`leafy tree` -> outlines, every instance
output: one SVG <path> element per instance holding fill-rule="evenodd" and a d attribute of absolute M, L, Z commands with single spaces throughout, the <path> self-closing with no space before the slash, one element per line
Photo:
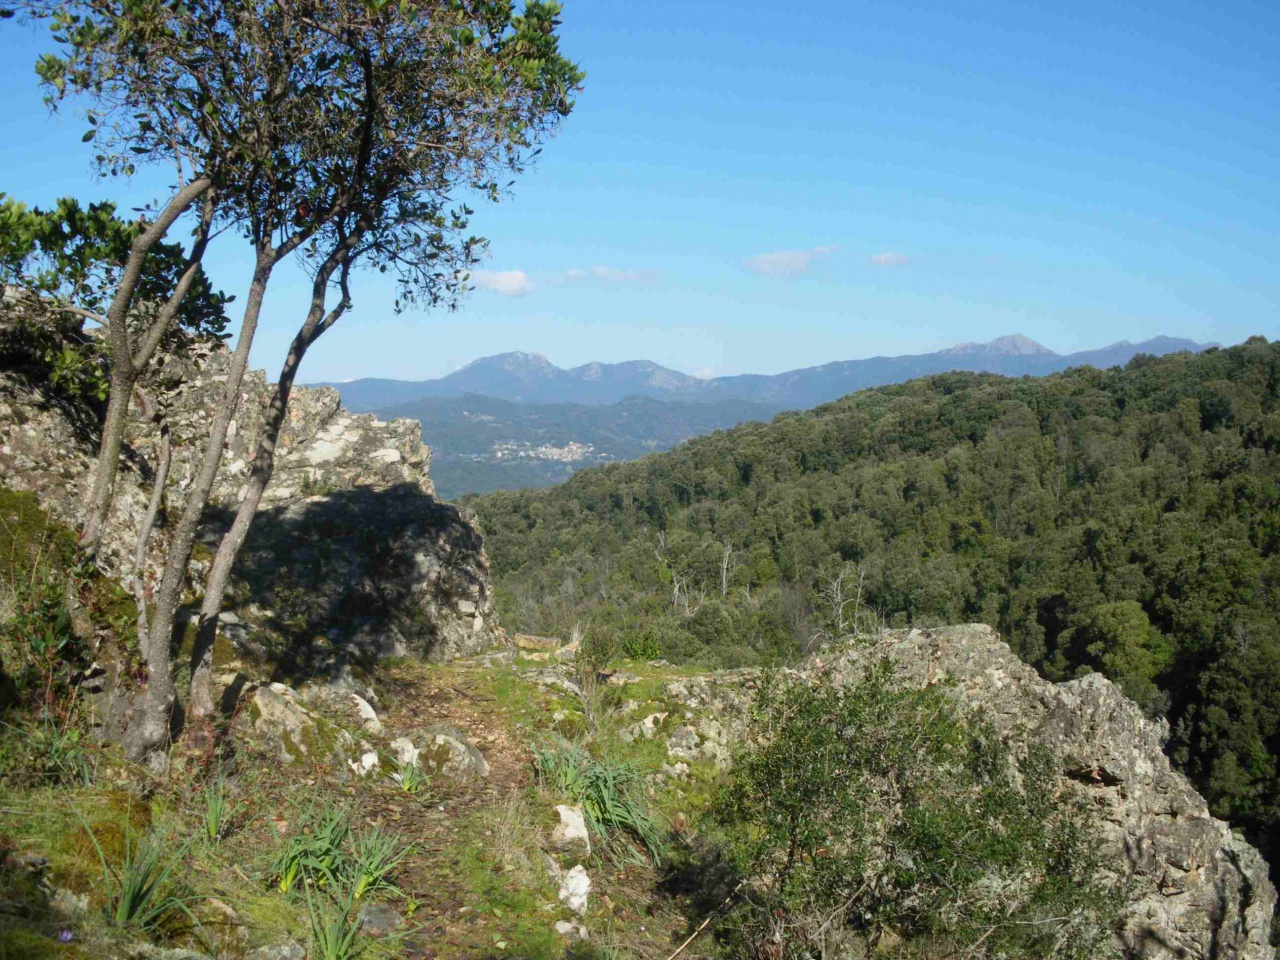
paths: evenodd
<path fill-rule="evenodd" d="M 84 207 L 72 198 L 60 198 L 50 210 L 31 208 L 0 193 L 0 283 L 10 286 L 13 302 L 21 307 L 20 319 L 38 345 L 39 360 L 48 366 L 53 387 L 73 395 L 106 400 L 109 373 L 97 340 L 78 333 L 85 319 L 107 326 L 105 312 L 118 285 L 132 245 L 142 231 L 142 225 L 119 219 L 114 203 L 100 202 Z M 175 350 L 192 338 L 207 339 L 221 336 L 226 324 L 225 307 L 232 298 L 212 290 L 201 268 L 192 274 L 188 292 L 175 316 L 176 325 L 166 331 L 167 349 Z M 186 267 L 186 256 L 177 244 L 158 243 L 138 279 L 137 292 L 143 302 L 159 302 L 177 285 Z M 126 319 L 131 327 L 142 327 L 149 318 L 135 313 Z M 41 337 L 36 326 L 58 331 L 58 335 Z"/>
<path fill-rule="evenodd" d="M 343 188 L 357 199 L 316 238 L 307 254 L 315 265 L 311 304 L 281 371 L 245 492 L 230 530 L 221 541 L 205 583 L 192 685 L 192 715 L 205 717 L 214 710 L 210 689 L 211 654 L 217 618 L 232 568 L 273 471 L 274 452 L 297 371 L 309 347 L 342 317 L 351 305 L 348 276 L 362 259 L 395 276 L 400 294 L 396 309 L 415 304 L 455 307 L 484 242 L 465 233 L 471 210 L 464 205 L 449 209 L 450 192 L 460 187 L 480 187 L 496 201 L 502 177 L 522 171 L 543 139 L 572 108 L 571 96 L 584 75 L 558 51 L 559 5 L 532 1 L 518 17 L 510 7 L 449 2 L 407 5 L 397 13 L 359 0 L 299 13 L 302 24 L 314 27 L 326 42 L 332 71 L 350 74 L 350 87 L 358 89 L 359 161 Z M 326 301 L 336 273 L 340 299 L 330 311 Z"/>
<path fill-rule="evenodd" d="M 1090 664 L 1118 683 L 1131 699 L 1149 709 L 1163 711 L 1168 705 L 1167 697 L 1156 683 L 1157 678 L 1172 662 L 1176 650 L 1152 625 L 1146 613 L 1136 600 L 1099 604 L 1082 617 L 1080 624 L 1063 632 L 1059 653 L 1060 659 L 1071 648 L 1074 662 Z"/>
<path fill-rule="evenodd" d="M 109 504 L 135 349 L 123 323 L 146 252 L 198 198 L 203 210 L 188 260 L 197 263 L 214 228 L 232 228 L 253 246 L 256 264 L 227 378 L 185 506 L 174 526 L 142 649 L 149 677 L 125 741 L 131 756 L 160 756 L 176 697 L 170 661 L 171 636 L 195 536 L 219 467 L 267 287 L 276 265 L 299 251 L 314 264 L 317 292 L 288 362 L 295 368 L 305 348 L 345 310 L 345 305 L 326 323 L 325 295 L 335 274 L 346 278 L 345 262 L 362 246 L 408 278 L 406 296 L 431 301 L 459 282 L 450 243 L 435 243 L 457 221 L 439 219 L 450 190 L 461 187 L 500 197 L 502 175 L 519 170 L 540 138 L 567 109 L 582 74 L 557 52 L 556 5 L 533 0 L 518 14 L 511 4 L 474 0 L 423 0 L 393 4 L 371 0 L 321 4 L 315 0 L 168 3 L 160 0 L 29 0 L 22 8 L 50 22 L 61 52 L 41 59 L 38 69 L 54 103 L 73 96 L 88 97 L 98 165 L 109 174 L 129 173 L 136 162 L 169 162 L 179 181 L 172 198 L 135 244 L 108 318 L 112 344 L 112 387 L 85 543 L 93 551 Z M 282 416 L 289 388 L 285 385 L 274 416 Z M 229 567 L 239 543 L 234 543 L 219 566 Z M 186 292 L 177 288 L 166 310 Z"/>

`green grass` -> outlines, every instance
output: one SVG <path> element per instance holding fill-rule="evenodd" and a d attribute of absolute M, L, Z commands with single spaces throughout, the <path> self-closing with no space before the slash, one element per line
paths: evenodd
<path fill-rule="evenodd" d="M 316 814 L 312 812 L 301 822 L 279 851 L 271 867 L 271 879 L 281 893 L 290 893 L 297 884 L 312 881 L 318 884 L 334 883 L 342 871 L 345 855 L 344 846 L 351 832 L 351 818 L 349 812 L 339 807 L 327 805 Z"/>
<path fill-rule="evenodd" d="M 583 744 L 555 737 L 534 748 L 534 765 L 540 783 L 552 793 L 582 806 L 589 830 L 607 845 L 619 853 L 618 834 L 624 834 L 640 842 L 655 864 L 662 858 L 663 830 L 644 796 L 642 775 L 638 768 L 625 761 L 594 756 Z"/>
<path fill-rule="evenodd" d="M 486 950 L 537 960 L 560 960 L 564 955 L 564 942 L 552 927 L 556 914 L 544 910 L 548 901 L 538 896 L 537 891 L 515 881 L 502 872 L 501 865 L 488 857 L 484 842 L 479 840 L 462 850 L 453 865 L 456 878 L 469 893 L 468 902 L 472 905 L 476 918 L 474 934 Z M 459 955 L 476 956 L 474 950 Z"/>
<path fill-rule="evenodd" d="M 105 913 L 109 923 L 116 927 L 153 928 L 176 913 L 184 914 L 195 923 L 195 918 L 188 905 L 198 899 L 170 880 L 186 855 L 189 842 L 180 845 L 176 851 L 168 852 L 172 842 L 147 829 L 140 837 L 134 834 L 128 821 L 124 824 L 124 851 L 121 863 L 114 865 L 109 862 L 103 847 L 87 822 L 81 819 L 81 825 L 88 835 L 98 856 L 102 872 L 102 885 L 107 904 Z"/>

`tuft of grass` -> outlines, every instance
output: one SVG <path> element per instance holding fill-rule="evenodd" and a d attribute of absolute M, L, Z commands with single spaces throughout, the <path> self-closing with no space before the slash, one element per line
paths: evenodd
<path fill-rule="evenodd" d="M 655 863 L 660 861 L 662 853 L 662 828 L 642 794 L 643 778 L 638 769 L 629 763 L 595 756 L 582 744 L 555 737 L 534 748 L 534 766 L 540 783 L 553 792 L 582 806 L 589 830 L 607 844 L 619 832 L 628 834 L 640 842 Z"/>
<path fill-rule="evenodd" d="M 161 892 L 167 887 L 175 869 L 185 856 L 189 843 L 181 845 L 171 856 L 166 856 L 167 842 L 149 829 L 139 837 L 134 835 L 126 819 L 125 826 L 123 859 L 119 866 L 111 866 L 101 844 L 86 821 L 77 815 L 99 858 L 107 904 L 104 912 L 109 923 L 118 927 L 151 928 L 176 912 L 184 913 L 194 924 L 199 924 L 187 905 L 199 897 Z"/>
<path fill-rule="evenodd" d="M 317 884 L 334 883 L 340 874 L 344 859 L 344 845 L 351 832 L 350 814 L 341 808 L 326 806 L 317 817 L 301 824 L 299 828 L 285 843 L 273 862 L 271 876 L 281 893 L 289 893 L 299 881 L 311 881 Z"/>
<path fill-rule="evenodd" d="M 431 777 L 415 762 L 401 764 L 397 772 L 391 775 L 392 781 L 398 784 L 404 792 L 416 797 L 429 789 L 431 782 Z"/>
<path fill-rule="evenodd" d="M 226 782 L 223 775 L 219 775 L 206 786 L 204 793 L 204 804 L 202 820 L 206 837 L 212 843 L 217 843 L 226 831 L 235 808 L 234 804 L 228 794 Z"/>
<path fill-rule="evenodd" d="M 389 878 L 393 870 L 411 851 L 411 845 L 406 845 L 398 833 L 375 826 L 355 834 L 350 845 L 351 853 L 349 872 L 352 898 L 356 901 L 368 893 L 382 889 L 397 890 Z"/>
<path fill-rule="evenodd" d="M 332 897 L 320 891 L 313 893 L 309 885 L 304 885 L 312 946 L 311 956 L 316 960 L 353 960 L 363 954 L 366 946 L 359 939 L 360 920 L 355 906 L 356 896 L 353 889 L 346 887 L 335 890 Z"/>

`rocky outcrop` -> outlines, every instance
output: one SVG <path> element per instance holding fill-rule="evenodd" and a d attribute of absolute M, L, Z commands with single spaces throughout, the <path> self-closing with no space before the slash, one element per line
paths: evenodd
<path fill-rule="evenodd" d="M 888 660 L 897 684 L 917 688 L 939 685 L 1015 745 L 1042 744 L 1060 758 L 1059 785 L 1084 797 L 1106 845 L 1105 858 L 1128 888 L 1129 904 L 1116 944 L 1123 956 L 1137 960 L 1273 960 L 1270 933 L 1277 896 L 1260 853 L 1213 815 L 1189 781 L 1173 768 L 1163 749 L 1169 732 L 1165 721 L 1149 719 L 1108 680 L 1096 673 L 1066 683 L 1052 684 L 1016 657 L 989 626 L 978 624 L 931 629 L 900 630 L 827 647 L 789 675 L 797 682 L 855 684 L 873 667 Z M 652 725 L 665 736 L 668 761 L 661 774 L 677 788 L 697 763 L 708 769 L 725 767 L 744 732 L 759 671 L 738 671 L 669 680 L 659 701 L 674 719 Z M 637 713 L 656 703 L 627 704 Z"/>
<path fill-rule="evenodd" d="M 499 641 L 482 541 L 468 515 L 436 499 L 428 471 L 430 456 L 415 420 L 384 421 L 342 410 L 335 390 L 298 388 L 293 393 L 272 479 L 237 568 L 222 632 L 233 643 L 269 659 L 292 658 L 291 666 L 308 673 L 349 660 L 384 654 L 423 654 L 439 661 L 473 653 Z M 87 405 L 61 398 L 17 371 L 0 368 L 0 477 L 7 486 L 33 492 L 55 518 L 77 527 L 96 448 L 95 417 Z M 228 354 L 220 346 L 165 372 L 182 382 L 168 404 L 168 419 L 176 444 L 165 504 L 169 516 L 179 511 L 197 470 L 204 432 L 227 379 Z M 192 571 L 198 584 L 212 548 L 240 499 L 273 392 L 262 372 L 247 373 Z M 159 437 L 152 422 L 140 419 L 131 424 L 116 500 L 100 560 L 110 573 L 128 573 L 136 530 L 145 511 Z M 158 572 L 153 561 L 142 576 L 153 586 Z M 163 541 L 163 522 L 155 537 Z"/>
<path fill-rule="evenodd" d="M 1241 960 L 1269 960 L 1275 956 L 1269 940 L 1276 893 L 1261 855 L 1208 810 L 1207 805 L 1184 776 L 1173 769 L 1162 748 L 1168 735 L 1166 723 L 1149 719 L 1109 681 L 1097 673 L 1062 684 L 1049 683 L 1016 657 L 989 626 L 979 625 L 891 632 L 876 640 L 826 650 L 805 667 L 803 675 L 828 677 L 836 683 L 854 683 L 870 667 L 887 658 L 894 664 L 898 682 L 916 687 L 945 683 L 964 706 L 980 713 L 1007 739 L 1045 744 L 1062 759 L 1062 786 L 1084 793 L 1095 813 L 1116 871 L 1131 881 L 1131 905 L 1120 937 L 1125 956 L 1150 960 L 1208 960 L 1227 956 Z"/>

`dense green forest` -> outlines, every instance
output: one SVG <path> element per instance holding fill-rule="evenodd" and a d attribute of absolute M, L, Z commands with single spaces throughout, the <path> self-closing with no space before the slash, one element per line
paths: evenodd
<path fill-rule="evenodd" d="M 819 408 L 710 435 L 671 452 L 585 471 L 555 490 L 492 494 L 469 501 L 482 522 L 508 629 L 563 633 L 579 623 L 594 642 L 632 654 L 722 666 L 791 657 L 824 637 L 882 622 L 894 625 L 984 621 L 998 628 L 1017 653 L 1055 680 L 1101 669 L 1171 727 L 1170 753 L 1207 796 L 1216 814 L 1244 827 L 1274 863 L 1280 854 L 1280 347 L 1257 337 L 1238 347 L 1134 360 L 1121 369 L 1080 368 L 1039 379 L 952 373 L 862 392 Z"/>

